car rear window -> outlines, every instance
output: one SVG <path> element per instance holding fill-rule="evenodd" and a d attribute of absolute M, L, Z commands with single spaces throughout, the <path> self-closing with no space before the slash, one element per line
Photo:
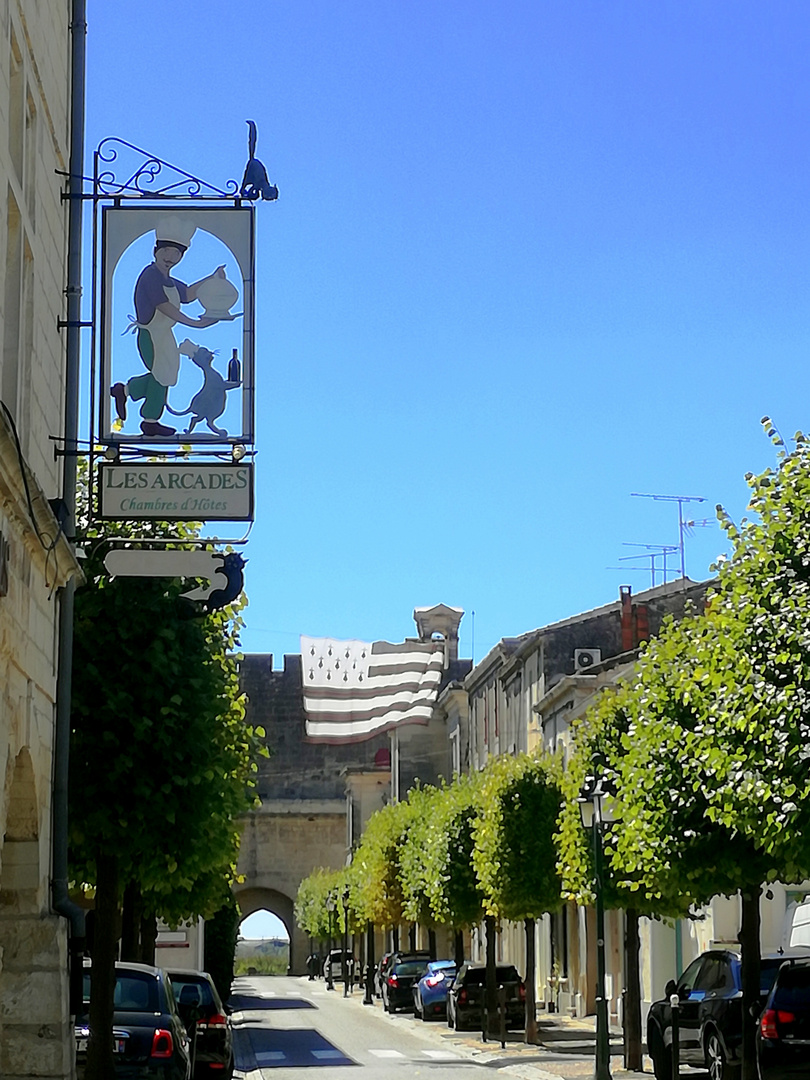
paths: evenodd
<path fill-rule="evenodd" d="M 113 1003 L 115 1011 L 132 1012 L 158 1012 L 158 986 L 155 978 L 145 973 L 131 972 L 119 972 L 116 977 Z"/>
<path fill-rule="evenodd" d="M 419 962 L 407 962 L 396 964 L 393 970 L 395 974 L 403 976 L 420 975 L 424 972 L 426 965 L 425 961 Z"/>
<path fill-rule="evenodd" d="M 779 1009 L 792 1010 L 810 1008 L 810 966 L 787 967 L 780 972 L 772 1004 Z"/>
<path fill-rule="evenodd" d="M 159 1012 L 158 987 L 155 977 L 146 973 L 132 972 L 117 972 L 114 994 L 114 1008 L 118 1011 L 134 1011 Z M 91 974 L 86 969 L 83 975 L 83 1003 L 87 1010 L 90 1000 Z"/>
<path fill-rule="evenodd" d="M 782 957 L 774 958 L 762 958 L 760 968 L 760 992 L 762 996 L 766 996 L 770 991 L 775 981 L 777 973 L 785 961 Z"/>
<path fill-rule="evenodd" d="M 211 988 L 207 981 L 187 978 L 181 976 L 171 975 L 171 981 L 176 1000 L 180 1005 L 209 1008 L 215 1004 Z"/>
<path fill-rule="evenodd" d="M 496 983 L 500 983 L 519 982 L 520 980 L 517 970 L 514 966 L 499 966 L 496 967 Z M 484 985 L 486 980 L 486 968 L 469 968 L 464 977 L 464 983 L 467 985 Z"/>

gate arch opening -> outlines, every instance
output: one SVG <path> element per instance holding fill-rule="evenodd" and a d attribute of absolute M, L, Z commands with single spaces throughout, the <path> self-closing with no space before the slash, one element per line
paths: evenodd
<path fill-rule="evenodd" d="M 241 916 L 236 957 L 238 973 L 244 973 L 251 967 L 258 973 L 285 974 L 289 971 L 294 971 L 293 943 L 295 924 L 292 899 L 277 890 L 262 888 L 247 888 L 235 893 Z M 252 918 L 263 912 L 275 916 L 275 920 L 259 920 L 257 933 L 257 920 Z M 279 922 L 282 928 L 277 934 L 273 929 Z M 247 925 L 250 936 L 246 936 L 242 929 Z M 264 934 L 262 930 L 262 921 L 266 923 Z"/>

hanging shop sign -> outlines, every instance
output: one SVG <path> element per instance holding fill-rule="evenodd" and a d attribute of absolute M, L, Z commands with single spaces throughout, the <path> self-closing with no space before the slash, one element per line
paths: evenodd
<path fill-rule="evenodd" d="M 254 217 L 253 208 L 234 205 L 222 207 L 159 207 L 109 206 L 102 209 L 101 332 L 98 397 L 100 440 L 106 444 L 252 444 L 254 428 Z"/>
<path fill-rule="evenodd" d="M 106 463 L 99 465 L 98 500 L 99 518 L 125 520 L 252 521 L 254 508 L 253 489 L 253 465 L 249 463 L 175 463 L 135 462 L 131 464 Z"/>

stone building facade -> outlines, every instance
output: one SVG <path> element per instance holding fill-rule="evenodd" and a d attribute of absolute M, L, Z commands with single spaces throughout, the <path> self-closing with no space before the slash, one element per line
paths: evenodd
<path fill-rule="evenodd" d="M 0 291 L 0 693 L 0 1075 L 6 1079 L 71 1077 L 74 1043 L 69 1013 L 66 922 L 51 910 L 51 795 L 58 646 L 59 589 L 79 570 L 49 502 L 60 497 L 61 466 L 53 451 L 62 430 L 65 401 L 65 344 L 56 323 L 64 314 L 67 215 L 60 199 L 69 146 L 69 102 L 70 4 L 65 0 L 0 0 L 0 256 L 4 270 Z"/>

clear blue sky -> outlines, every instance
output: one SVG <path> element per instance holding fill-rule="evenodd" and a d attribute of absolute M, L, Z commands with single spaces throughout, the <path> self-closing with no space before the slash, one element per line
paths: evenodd
<path fill-rule="evenodd" d="M 301 0 L 228 6 L 211 0 L 119 4 L 88 0 L 88 152 L 105 136 L 118 135 L 218 185 L 244 171 L 247 118 L 259 124 L 259 153 L 282 197 L 258 208 L 258 505 L 247 557 L 247 652 L 298 652 L 298 633 L 396 641 L 413 632 L 412 608 L 442 602 L 465 608 L 461 655 L 475 654 L 479 659 L 497 640 L 612 600 L 623 582 L 644 589 L 650 573 L 610 570 L 635 551 L 624 543 L 676 544 L 676 507 L 631 497 L 631 491 L 705 496 L 689 513 L 711 519 L 719 502 L 738 520 L 747 500 L 743 476 L 774 461 L 758 420 L 768 412 L 786 435 L 809 426 L 810 278 L 810 80 L 810 10 L 804 0 L 507 0 L 498 6 L 483 0 Z M 687 573 L 701 579 L 726 543 L 716 524 L 687 541 Z"/>

